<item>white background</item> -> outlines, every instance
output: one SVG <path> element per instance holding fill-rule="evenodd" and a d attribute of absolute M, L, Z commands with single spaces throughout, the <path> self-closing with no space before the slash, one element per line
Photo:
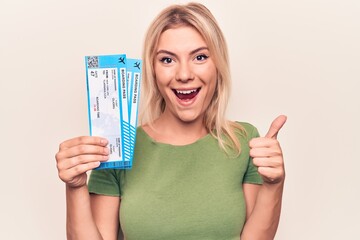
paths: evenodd
<path fill-rule="evenodd" d="M 264 135 L 272 119 L 279 114 L 287 114 L 288 121 L 279 136 L 285 155 L 287 176 L 282 217 L 276 240 L 360 239 L 358 231 L 360 214 L 359 161 L 360 83 L 360 0 L 314 0 L 292 1 L 285 0 L 223 1 L 202 1 L 215 15 L 227 38 L 230 52 L 233 82 L 233 90 L 229 111 L 229 118 L 254 123 Z M 87 104 L 84 59 L 84 55 L 127 53 L 129 57 L 141 57 L 143 36 L 150 22 L 163 7 L 175 2 L 162 0 L 112 1 L 79 0 L 74 1 L 36 0 L 14 0 L 0 2 L 0 137 L 1 141 L 0 206 L 0 239 L 65 239 L 65 205 L 64 184 L 58 179 L 54 156 L 61 141 L 75 136 L 88 134 Z"/>

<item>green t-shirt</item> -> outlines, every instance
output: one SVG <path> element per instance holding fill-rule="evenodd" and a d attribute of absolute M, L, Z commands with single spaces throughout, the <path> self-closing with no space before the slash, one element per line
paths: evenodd
<path fill-rule="evenodd" d="M 242 151 L 238 158 L 230 157 L 219 147 L 217 140 L 209 134 L 194 143 L 183 146 L 177 146 L 156 142 L 140 128 L 138 128 L 133 164 L 133 168 L 129 170 L 93 170 L 89 182 L 89 192 L 99 194 L 114 196 L 121 196 L 120 215 L 121 227 L 127 240 L 227 240 L 238 240 L 244 224 L 246 215 L 246 210 L 242 187 L 243 183 L 261 184 L 262 180 L 258 173 L 249 156 L 248 141 L 254 137 L 258 137 L 258 132 L 255 127 L 247 123 L 241 123 L 247 133 L 246 138 L 239 135 Z"/>

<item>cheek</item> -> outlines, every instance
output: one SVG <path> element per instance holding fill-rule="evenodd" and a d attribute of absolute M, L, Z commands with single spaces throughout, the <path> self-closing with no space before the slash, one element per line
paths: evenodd
<path fill-rule="evenodd" d="M 208 85 L 209 89 L 209 93 L 214 93 L 215 89 L 216 89 L 217 81 L 217 73 L 216 69 L 211 68 L 204 72 L 203 82 L 204 80 L 207 85 Z"/>
<path fill-rule="evenodd" d="M 167 97 L 167 93 L 166 89 L 168 88 L 168 81 L 166 81 L 166 77 L 165 79 L 163 72 L 162 74 L 156 75 L 156 77 L 155 82 L 159 92 L 162 97 L 166 99 L 169 97 Z"/>
<path fill-rule="evenodd" d="M 210 70 L 206 79 L 208 88 L 207 101 L 210 102 L 211 102 L 211 100 L 214 96 L 217 86 L 217 72 L 213 70 L 212 71 Z"/>
<path fill-rule="evenodd" d="M 209 91 L 208 93 L 207 100 L 208 104 L 211 102 L 214 97 L 215 93 L 216 85 L 216 80 L 214 80 L 209 87 Z"/>
<path fill-rule="evenodd" d="M 206 82 L 206 83 L 210 84 L 214 83 L 215 84 L 217 77 L 217 70 L 214 64 L 212 63 L 211 63 L 200 69 L 199 70 L 198 74 L 200 75 L 204 82 L 205 80 Z"/>
<path fill-rule="evenodd" d="M 171 80 L 171 76 L 172 74 L 170 69 L 158 67 L 155 67 L 155 71 L 156 81 L 158 86 L 164 86 L 168 85 Z"/>

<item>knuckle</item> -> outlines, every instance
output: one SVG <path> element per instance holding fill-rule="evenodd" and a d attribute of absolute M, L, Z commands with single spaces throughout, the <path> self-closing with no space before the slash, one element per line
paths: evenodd
<path fill-rule="evenodd" d="M 282 155 L 282 151 L 279 149 L 277 149 L 276 152 L 278 156 L 281 156 Z"/>
<path fill-rule="evenodd" d="M 59 150 L 65 149 L 64 148 L 64 142 L 63 142 L 59 144 Z"/>
<path fill-rule="evenodd" d="M 86 136 L 80 136 L 78 139 L 79 142 L 81 143 L 85 143 L 87 138 Z"/>
<path fill-rule="evenodd" d="M 255 149 L 250 149 L 249 154 L 250 156 L 255 157 L 257 153 L 257 150 Z"/>
<path fill-rule="evenodd" d="M 74 167 L 74 172 L 77 174 L 75 175 L 79 175 L 81 172 L 81 167 L 78 165 Z"/>
<path fill-rule="evenodd" d="M 281 149 L 280 142 L 276 139 L 274 139 L 274 144 L 273 142 L 274 146 L 275 146 L 280 149 Z"/>
<path fill-rule="evenodd" d="M 58 163 L 60 159 L 60 152 L 58 152 L 55 154 L 55 158 Z"/>
<path fill-rule="evenodd" d="M 59 171 L 58 175 L 61 180 L 65 182 L 66 180 L 66 176 L 63 171 Z"/>
<path fill-rule="evenodd" d="M 269 153 L 270 156 L 278 158 L 279 157 L 283 154 L 282 153 L 280 149 L 271 149 L 270 153 L 269 151 L 270 155 Z"/>
<path fill-rule="evenodd" d="M 81 155 L 79 156 L 74 160 L 76 165 L 84 163 L 87 161 L 88 157 L 84 155 Z"/>
<path fill-rule="evenodd" d="M 69 160 L 70 161 L 70 165 L 72 166 L 76 166 L 78 163 L 78 158 L 80 157 L 74 157 Z"/>
<path fill-rule="evenodd" d="M 263 141 L 263 138 L 261 137 L 254 137 L 256 138 L 252 138 L 249 142 L 249 144 L 253 147 L 254 147 Z"/>
<path fill-rule="evenodd" d="M 271 138 L 268 138 L 265 140 L 268 146 L 270 147 L 274 147 L 275 143 L 276 140 Z"/>
<path fill-rule="evenodd" d="M 275 161 L 278 166 L 282 166 L 283 164 L 283 159 L 281 157 L 277 157 Z"/>
<path fill-rule="evenodd" d="M 258 167 L 258 171 L 261 175 L 265 175 L 264 171 L 264 167 Z"/>
<path fill-rule="evenodd" d="M 82 146 L 78 146 L 80 147 L 78 148 L 80 153 L 83 154 L 87 152 L 88 150 L 87 146 L 83 145 L 80 145 Z"/>
<path fill-rule="evenodd" d="M 60 172 L 62 168 L 62 164 L 59 162 L 57 162 L 56 166 L 59 172 Z"/>
<path fill-rule="evenodd" d="M 66 169 L 67 163 L 66 165 L 64 161 L 60 161 L 62 162 L 58 162 L 56 165 L 57 169 L 59 173 L 65 171 L 66 171 Z"/>
<path fill-rule="evenodd" d="M 84 162 L 85 155 L 84 157 L 84 155 L 80 155 L 75 158 L 73 160 L 74 165 L 76 165 Z"/>
<path fill-rule="evenodd" d="M 76 176 L 83 174 L 86 170 L 86 165 L 82 165 L 84 164 L 80 165 L 76 165 L 74 168 L 74 171 Z"/>

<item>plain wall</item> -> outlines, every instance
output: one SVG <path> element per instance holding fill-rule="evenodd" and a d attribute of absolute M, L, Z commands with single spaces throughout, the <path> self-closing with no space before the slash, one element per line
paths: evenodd
<path fill-rule="evenodd" d="M 252 122 L 264 135 L 272 120 L 279 114 L 286 114 L 289 120 L 279 135 L 285 157 L 287 175 L 282 216 L 276 240 L 359 239 L 360 197 L 359 178 L 360 88 L 360 0 L 317 0 L 289 1 L 285 0 L 231 1 L 202 1 L 215 15 L 228 41 L 233 79 L 232 95 L 228 113 L 229 119 Z M 54 156 L 61 141 L 79 135 L 88 135 L 87 103 L 84 59 L 84 55 L 127 53 L 129 57 L 141 57 L 143 36 L 149 23 L 162 8 L 177 1 L 154 0 L 150 1 L 97 1 L 14 0 L 0 2 L 0 116 L 1 162 L 0 233 L 1 239 L 65 239 L 65 204 L 64 185 L 58 177 Z"/>

